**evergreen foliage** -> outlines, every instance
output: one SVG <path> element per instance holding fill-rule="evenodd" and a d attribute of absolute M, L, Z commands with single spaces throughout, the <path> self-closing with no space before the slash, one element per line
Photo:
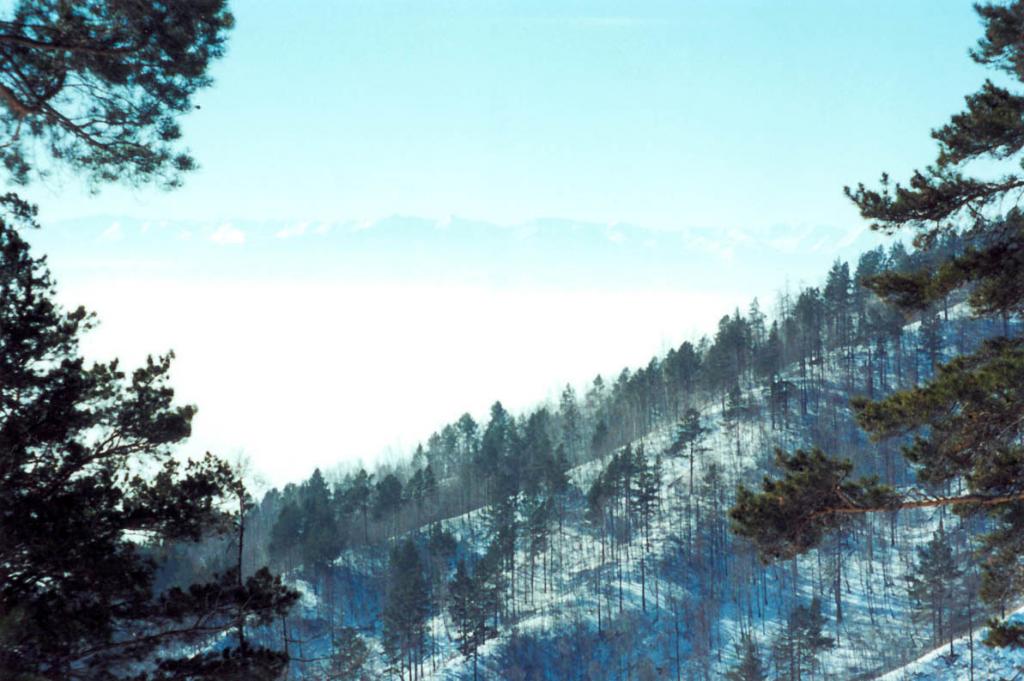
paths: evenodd
<path fill-rule="evenodd" d="M 776 464 L 784 473 L 784 477 L 778 480 L 765 477 L 761 492 L 755 493 L 742 486 L 738 489 L 736 503 L 731 512 L 733 531 L 756 542 L 762 556 L 769 560 L 790 558 L 818 545 L 827 533 L 838 530 L 849 518 L 836 509 L 886 508 L 899 502 L 891 488 L 879 484 L 876 478 L 848 480 L 854 466 L 848 461 L 837 462 L 827 458 L 820 449 L 809 452 L 798 450 L 791 456 L 779 449 L 776 453 Z"/>
<path fill-rule="evenodd" d="M 290 500 L 281 507 L 273 527 L 270 540 L 269 550 L 279 563 L 284 563 L 290 565 L 296 560 L 295 552 L 302 539 L 302 527 L 304 523 L 304 518 L 298 504 Z"/>
<path fill-rule="evenodd" d="M 95 185 L 119 179 L 134 184 L 156 181 L 165 186 L 179 185 L 182 173 L 195 169 L 195 161 L 177 144 L 181 135 L 178 119 L 193 108 L 192 95 L 210 84 L 209 65 L 224 53 L 226 36 L 234 22 L 224 0 L 148 3 L 107 0 L 92 2 L 58 2 L 54 0 L 20 0 L 5 4 L 0 23 L 0 132 L 0 159 L 14 181 L 24 183 L 48 172 L 42 156 L 84 173 Z"/>
<path fill-rule="evenodd" d="M 948 636 L 952 648 L 953 628 L 953 617 L 963 571 L 956 559 L 946 533 L 939 529 L 928 544 L 918 548 L 915 572 L 908 576 L 908 591 L 911 598 L 917 605 L 918 613 L 924 616 L 931 625 L 934 642 L 940 643 Z"/>
<path fill-rule="evenodd" d="M 335 516 L 330 492 L 319 469 L 315 469 L 310 479 L 305 483 L 304 504 L 302 515 L 302 526 L 296 536 L 300 539 L 302 563 L 312 570 L 323 569 L 339 554 L 344 544 L 341 528 Z"/>
<path fill-rule="evenodd" d="M 834 645 L 834 639 L 823 634 L 825 620 L 822 614 L 820 600 L 815 596 L 809 605 L 796 605 L 788 616 L 785 627 L 776 638 L 773 645 L 773 653 L 780 678 L 796 681 L 814 674 L 817 664 L 817 659 L 820 654 Z"/>
<path fill-rule="evenodd" d="M 173 355 L 147 359 L 146 364 L 127 375 L 116 360 L 88 366 L 79 353 L 79 340 L 96 322 L 82 307 L 67 312 L 55 303 L 55 287 L 43 259 L 33 257 L 21 233 L 33 226 L 34 209 L 10 194 L 0 199 L 5 214 L 0 222 L 0 519 L 0 676 L 7 678 L 60 679 L 271 678 L 285 666 L 285 655 L 249 645 L 244 636 L 246 624 L 267 622 L 287 611 L 297 597 L 265 569 L 243 576 L 240 565 L 205 582 L 158 591 L 155 587 L 156 564 L 145 548 L 199 540 L 210 533 L 240 528 L 241 517 L 232 518 L 224 505 L 234 496 L 245 512 L 245 491 L 231 467 L 211 455 L 182 463 L 172 450 L 189 436 L 195 407 L 176 405 L 167 377 Z M 237 644 L 209 651 L 213 635 L 237 631 Z"/>
<path fill-rule="evenodd" d="M 766 681 L 768 677 L 764 671 L 755 640 L 747 633 L 741 639 L 740 643 L 737 647 L 740 659 L 736 666 L 727 672 L 726 677 L 727 681 Z"/>
<path fill-rule="evenodd" d="M 351 627 L 343 627 L 334 635 L 333 646 L 334 651 L 331 656 L 328 681 L 357 681 L 362 678 L 363 670 L 369 658 L 369 648 L 356 629 Z"/>
<path fill-rule="evenodd" d="M 388 574 L 388 587 L 387 600 L 382 614 L 383 624 L 383 640 L 385 652 L 391 662 L 400 669 L 407 669 L 411 676 L 414 668 L 420 663 L 426 640 L 426 620 L 430 610 L 429 592 L 418 550 L 412 539 L 407 539 L 392 549 Z"/>
<path fill-rule="evenodd" d="M 486 641 L 497 635 L 496 629 L 488 624 L 488 617 L 491 610 L 486 584 L 481 580 L 470 575 L 463 560 L 459 560 L 450 588 L 451 596 L 449 612 L 455 627 L 455 637 L 460 652 L 466 659 L 473 658 L 474 680 L 478 675 L 478 650 Z"/>
<path fill-rule="evenodd" d="M 962 483 L 967 493 L 955 496 L 893 497 L 889 490 L 847 481 L 850 465 L 821 457 L 780 459 L 786 477 L 781 481 L 766 480 L 760 495 L 741 489 L 733 516 L 737 531 L 755 540 L 766 557 L 792 556 L 816 544 L 845 515 L 912 507 L 949 505 L 962 515 L 984 513 L 997 524 L 985 537 L 983 594 L 997 605 L 1022 589 L 1020 558 L 1024 553 L 1024 467 L 1024 395 L 1020 394 L 1024 369 L 1024 344 L 1018 337 L 988 340 L 979 350 L 939 366 L 936 375 L 924 386 L 898 392 L 880 401 L 855 400 L 859 421 L 875 441 L 906 435 L 913 439 L 904 452 L 917 469 L 918 481 L 934 486 Z M 894 307 L 921 318 L 928 364 L 936 364 L 938 343 L 935 310 L 955 294 L 965 295 L 974 315 L 1000 315 L 1008 333 L 1008 318 L 1024 310 L 1024 219 L 1017 205 L 1024 182 L 1019 165 L 1024 147 L 1024 96 L 988 80 L 977 93 L 966 97 L 966 108 L 932 133 L 940 148 L 935 163 L 913 174 L 908 185 L 894 184 L 883 174 L 879 190 L 860 185 L 845 191 L 874 228 L 891 234 L 903 229 L 913 230 L 920 252 L 934 256 L 917 267 L 865 273 L 865 283 Z M 1000 70 L 1019 84 L 1024 78 L 1024 1 L 1004 4 L 984 3 L 976 6 L 986 32 L 971 55 L 976 62 Z M 971 162 L 988 160 L 1006 172 L 994 180 L 967 175 Z M 998 627 L 989 641 L 1003 644 L 1015 637 L 1000 635 Z M 944 246 L 955 241 L 959 247 L 952 251 Z"/>

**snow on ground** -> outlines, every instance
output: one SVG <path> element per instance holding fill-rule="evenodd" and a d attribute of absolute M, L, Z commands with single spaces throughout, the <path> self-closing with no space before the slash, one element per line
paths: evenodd
<path fill-rule="evenodd" d="M 825 575 L 834 554 L 828 546 L 767 570 L 762 599 L 755 585 L 752 599 L 735 599 L 715 614 L 722 657 L 711 662 L 713 678 L 733 664 L 732 644 L 751 623 L 765 656 L 773 634 L 784 625 L 786 615 L 778 602 L 792 600 L 794 574 L 800 603 L 819 597 L 829 624 L 826 634 L 836 639 L 836 646 L 821 657 L 825 679 L 880 678 L 890 681 L 918 679 L 966 679 L 966 638 L 956 642 L 957 659 L 948 661 L 942 648 L 913 661 L 929 645 L 927 628 L 914 624 L 905 579 L 914 570 L 915 548 L 928 542 L 943 513 L 921 510 L 900 514 L 897 546 L 891 546 L 885 521 L 856 537 L 859 543 L 844 564 L 842 594 L 843 622 L 837 626 L 831 579 Z M 621 577 L 608 546 L 603 552 L 598 530 L 585 518 L 585 492 L 608 460 L 588 462 L 570 471 L 571 487 L 563 526 L 552 528 L 548 557 L 534 560 L 534 589 L 529 589 L 531 559 L 523 547 L 516 557 L 515 623 L 480 650 L 481 678 L 495 678 L 498 654 L 513 637 L 525 634 L 551 635 L 585 628 L 596 633 L 600 608 L 605 630 L 620 611 L 643 620 L 636 633 L 647 638 L 636 643 L 665 669 L 665 636 L 673 616 L 669 603 L 698 598 L 692 577 L 676 569 L 675 578 L 652 578 L 653 566 L 687 565 L 684 543 L 695 530 L 683 520 L 685 510 L 697 502 L 689 496 L 690 463 L 683 457 L 664 459 L 662 510 L 652 526 L 645 614 L 641 615 L 641 581 L 637 558 L 644 542 L 639 531 L 623 542 Z M 789 450 L 812 445 L 812 424 L 818 413 L 834 413 L 835 422 L 847 428 L 852 421 L 837 356 L 826 359 L 824 398 L 811 406 L 807 417 L 792 416 L 786 427 L 773 431 L 768 428 L 763 387 L 747 391 L 751 406 L 748 415 L 730 428 L 718 402 L 703 405 L 704 424 L 711 430 L 693 477 L 697 486 L 713 461 L 719 468 L 722 489 L 732 489 L 740 481 L 756 485 L 777 445 Z M 460 679 L 472 676 L 472 665 L 457 652 L 446 613 L 441 613 L 428 623 L 432 655 L 425 667 L 426 679 Z M 975 679 L 1024 679 L 1014 668 L 1024 663 L 1024 655 L 975 646 Z M 337 560 L 335 569 L 378 581 L 386 571 L 386 550 L 379 548 L 350 550 Z M 458 537 L 460 554 L 484 552 L 487 541 L 481 509 L 443 522 Z M 675 428 L 668 424 L 640 438 L 649 456 L 668 447 Z M 322 617 L 324 608 L 305 584 L 301 608 L 305 615 Z M 337 617 L 344 621 L 360 625 L 358 614 L 346 603 Z M 380 636 L 379 624 L 362 623 L 368 637 Z M 722 585 L 721 589 L 750 590 L 749 584 Z M 909 663 L 882 677 L 877 676 L 897 664 Z M 786 378 L 798 384 L 801 379 L 793 371 Z M 864 551 L 864 542 L 871 542 L 871 551 Z M 374 607 L 363 605 L 364 615 Z"/>
<path fill-rule="evenodd" d="M 1002 679 L 1009 681 L 1019 681 L 1024 678 L 1024 650 L 1014 649 L 996 649 L 987 647 L 983 643 L 987 630 L 983 629 L 976 632 L 973 637 L 963 636 L 954 641 L 952 656 L 948 644 L 935 649 L 909 664 L 878 677 L 876 681 L 960 681 L 972 679 L 983 681 Z M 1024 607 L 1011 616 L 1011 621 L 1024 622 Z"/>

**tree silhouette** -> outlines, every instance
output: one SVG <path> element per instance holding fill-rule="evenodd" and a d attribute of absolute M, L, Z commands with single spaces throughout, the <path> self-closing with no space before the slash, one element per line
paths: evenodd
<path fill-rule="evenodd" d="M 45 173 L 54 161 L 86 174 L 94 186 L 119 179 L 135 185 L 153 180 L 165 186 L 179 185 L 182 174 L 195 168 L 195 162 L 178 144 L 181 134 L 177 119 L 194 108 L 193 94 L 210 84 L 209 64 L 223 54 L 226 37 L 234 22 L 224 0 L 152 3 L 103 0 L 92 2 L 58 2 L 54 0 L 20 0 L 8 4 L 0 23 L 0 159 L 13 180 L 22 183 Z"/>
<path fill-rule="evenodd" d="M 264 568 L 246 577 L 236 567 L 204 583 L 154 592 L 155 562 L 145 555 L 145 546 L 194 541 L 211 532 L 237 529 L 226 504 L 245 502 L 244 488 L 226 463 L 210 455 L 183 463 L 171 450 L 189 436 L 195 407 L 175 404 L 167 378 L 172 355 L 150 359 L 128 375 L 116 361 L 87 365 L 77 349 L 80 338 L 96 321 L 82 307 L 67 312 L 54 302 L 55 287 L 43 259 L 33 257 L 19 231 L 32 226 L 33 208 L 9 195 L 0 199 L 5 214 L 0 223 L 0 518 L 0 675 L 4 678 L 237 678 L 272 678 L 286 663 L 285 655 L 251 646 L 244 635 L 246 623 L 264 623 L 286 611 L 297 598 Z M 236 630 L 237 643 L 204 650 L 214 635 Z"/>
<path fill-rule="evenodd" d="M 854 400 L 859 422 L 875 440 L 909 435 L 914 437 L 904 450 L 921 483 L 937 488 L 962 481 L 967 492 L 951 496 L 935 496 L 913 489 L 915 497 L 897 494 L 869 480 L 849 481 L 850 465 L 823 457 L 780 459 L 786 476 L 780 481 L 766 480 L 760 494 L 741 489 L 733 513 L 736 530 L 754 540 L 766 558 L 794 555 L 813 546 L 845 516 L 918 507 L 950 506 L 960 514 L 986 513 L 995 521 L 995 529 L 985 536 L 982 595 L 998 604 L 1022 589 L 1019 561 L 1024 549 L 1024 479 L 1021 473 L 1024 446 L 1024 340 L 1009 337 L 1009 319 L 1024 309 L 1024 216 L 1019 207 L 1024 178 L 1019 169 L 1024 143 L 1024 96 L 989 81 L 966 99 L 966 109 L 932 134 L 940 146 L 935 164 L 913 174 L 908 185 L 894 184 L 883 174 L 879 190 L 859 185 L 845 191 L 874 229 L 890 233 L 910 228 L 920 251 L 937 256 L 916 269 L 900 267 L 868 277 L 866 284 L 884 299 L 909 314 L 925 315 L 955 292 L 966 296 L 973 314 L 1001 316 L 1005 337 L 988 340 L 976 351 L 939 366 L 926 385 L 895 393 L 880 401 Z M 1000 70 L 1018 82 L 1024 81 L 1024 1 L 1005 4 L 984 3 L 976 6 L 986 31 L 971 55 L 976 62 Z M 1024 643 L 1024 625 L 995 625 L 988 642 L 1000 645 Z M 982 159 L 1006 171 L 995 179 L 969 177 L 964 168 Z M 963 245 L 962 252 L 938 251 L 954 237 Z M 893 261 L 908 259 L 894 249 Z"/>

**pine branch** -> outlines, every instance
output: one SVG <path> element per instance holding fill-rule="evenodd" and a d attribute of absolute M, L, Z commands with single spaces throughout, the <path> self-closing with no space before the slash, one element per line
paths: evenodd
<path fill-rule="evenodd" d="M 963 505 L 973 505 L 987 507 L 1017 502 L 1024 501 L 1024 491 L 1012 494 L 1000 495 L 983 495 L 975 494 L 950 497 L 935 497 L 921 500 L 907 501 L 878 505 L 855 505 L 822 509 L 809 514 L 812 519 L 836 514 L 855 515 L 880 512 L 888 512 L 913 509 Z"/>

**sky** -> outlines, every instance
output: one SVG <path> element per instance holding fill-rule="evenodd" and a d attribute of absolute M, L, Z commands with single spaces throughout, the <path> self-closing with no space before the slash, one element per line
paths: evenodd
<path fill-rule="evenodd" d="M 306 478 L 314 466 L 393 459 L 466 410 L 482 418 L 494 399 L 521 410 L 557 395 L 559 387 L 640 364 L 678 342 L 712 332 L 719 317 L 758 295 L 765 307 L 787 284 L 816 283 L 836 257 L 850 258 L 878 243 L 841 192 L 844 185 L 873 181 L 885 170 L 900 178 L 935 158 L 929 130 L 943 123 L 987 75 L 966 56 L 980 29 L 969 2 L 750 2 L 409 2 L 332 0 L 285 3 L 234 1 L 236 23 L 226 56 L 213 67 L 214 85 L 196 98 L 200 107 L 182 121 L 186 141 L 201 166 L 178 191 L 108 186 L 91 195 L 77 177 L 60 173 L 25 192 L 40 205 L 43 228 L 31 242 L 48 257 L 65 301 L 94 308 L 103 322 L 83 346 L 90 356 L 139 361 L 149 352 L 176 351 L 174 382 L 181 399 L 200 406 L 188 452 L 245 453 L 270 485 Z"/>

